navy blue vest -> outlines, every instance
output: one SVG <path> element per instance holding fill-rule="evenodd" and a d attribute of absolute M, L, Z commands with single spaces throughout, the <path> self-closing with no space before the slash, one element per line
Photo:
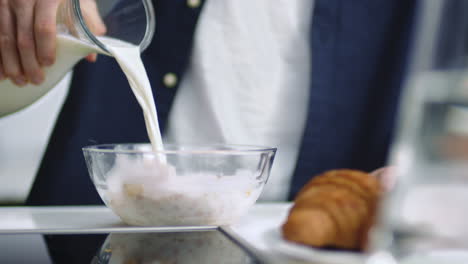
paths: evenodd
<path fill-rule="evenodd" d="M 316 0 L 311 34 L 312 62 L 312 78 L 308 119 L 298 162 L 291 186 L 290 198 L 294 196 L 300 187 L 314 175 L 328 169 L 345 167 L 366 170 L 372 170 L 384 165 L 392 136 L 393 126 L 404 68 L 414 4 L 404 0 L 393 1 L 383 0 Z M 97 63 L 82 62 L 76 66 L 70 92 L 58 119 L 27 202 L 28 205 L 70 205 L 102 203 L 89 177 L 81 151 L 81 147 L 92 144 L 136 142 L 148 142 L 141 111 L 121 71 L 113 59 L 100 56 Z M 142 55 L 153 87 L 160 121 L 163 131 L 177 87 L 168 88 L 163 85 L 163 76 L 170 71 L 181 77 L 189 61 L 192 41 L 200 9 L 188 7 L 185 0 L 155 0 L 157 24 L 155 37 L 151 45 Z"/>

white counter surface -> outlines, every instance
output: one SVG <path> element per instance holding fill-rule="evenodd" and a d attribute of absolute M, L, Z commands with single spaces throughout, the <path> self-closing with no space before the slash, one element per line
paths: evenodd
<path fill-rule="evenodd" d="M 160 232 L 206 230 L 220 228 L 226 233 L 246 246 L 260 254 L 269 255 L 272 243 L 272 238 L 278 239 L 278 233 L 280 225 L 285 219 L 290 206 L 290 203 L 259 203 L 254 206 L 244 218 L 234 225 L 225 227 L 209 226 L 163 227 L 141 227 L 129 226 L 123 223 L 111 210 L 104 206 L 69 206 L 25 207 L 0 207 L 0 235 L 9 236 L 16 234 L 50 234 L 73 233 L 96 233 L 119 232 Z"/>
<path fill-rule="evenodd" d="M 45 206 L 43 207 L 0 207 L 0 234 L 35 233 L 87 233 L 120 232 L 171 231 L 194 230 L 215 229 L 217 226 L 195 226 L 173 227 L 168 226 L 160 227 L 141 227 L 129 226 L 123 223 L 111 210 L 104 206 Z M 270 204 L 256 204 L 243 219 L 236 224 L 228 228 L 247 240 L 256 241 L 260 241 L 260 233 L 279 226 L 285 218 L 290 205 L 286 203 L 272 203 Z M 265 243 L 260 243 L 262 249 L 265 247 Z"/>

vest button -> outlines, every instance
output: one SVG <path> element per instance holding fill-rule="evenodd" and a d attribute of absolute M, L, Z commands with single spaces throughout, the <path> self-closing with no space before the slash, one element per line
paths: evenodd
<path fill-rule="evenodd" d="M 174 73 L 168 72 L 170 73 L 166 73 L 163 78 L 163 84 L 168 88 L 170 88 L 175 87 L 178 81 L 177 75 Z"/>
<path fill-rule="evenodd" d="M 200 0 L 187 0 L 187 5 L 191 8 L 198 8 L 200 6 L 201 2 Z"/>

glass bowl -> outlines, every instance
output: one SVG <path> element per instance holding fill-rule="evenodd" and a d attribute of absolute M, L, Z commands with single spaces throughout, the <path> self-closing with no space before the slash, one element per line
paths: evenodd
<path fill-rule="evenodd" d="M 277 148 L 235 145 L 187 146 L 165 145 L 165 151 L 153 152 L 150 144 L 108 144 L 84 147 L 83 151 L 89 173 L 98 192 L 105 204 L 127 224 L 143 226 L 224 225 L 231 224 L 244 215 L 259 197 L 268 179 Z"/>

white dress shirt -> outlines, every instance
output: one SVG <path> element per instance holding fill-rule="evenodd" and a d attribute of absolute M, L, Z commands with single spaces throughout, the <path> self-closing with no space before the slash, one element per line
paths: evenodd
<path fill-rule="evenodd" d="M 238 0 L 234 1 L 206 1 L 197 28 L 191 61 L 189 67 L 182 80 L 170 114 L 168 133 L 165 138 L 169 141 L 179 143 L 225 143 L 272 146 L 279 147 L 268 183 L 261 197 L 262 200 L 284 200 L 287 196 L 289 184 L 295 166 L 306 118 L 310 77 L 310 48 L 309 44 L 311 15 L 313 1 L 305 0 L 255 0 Z"/>

